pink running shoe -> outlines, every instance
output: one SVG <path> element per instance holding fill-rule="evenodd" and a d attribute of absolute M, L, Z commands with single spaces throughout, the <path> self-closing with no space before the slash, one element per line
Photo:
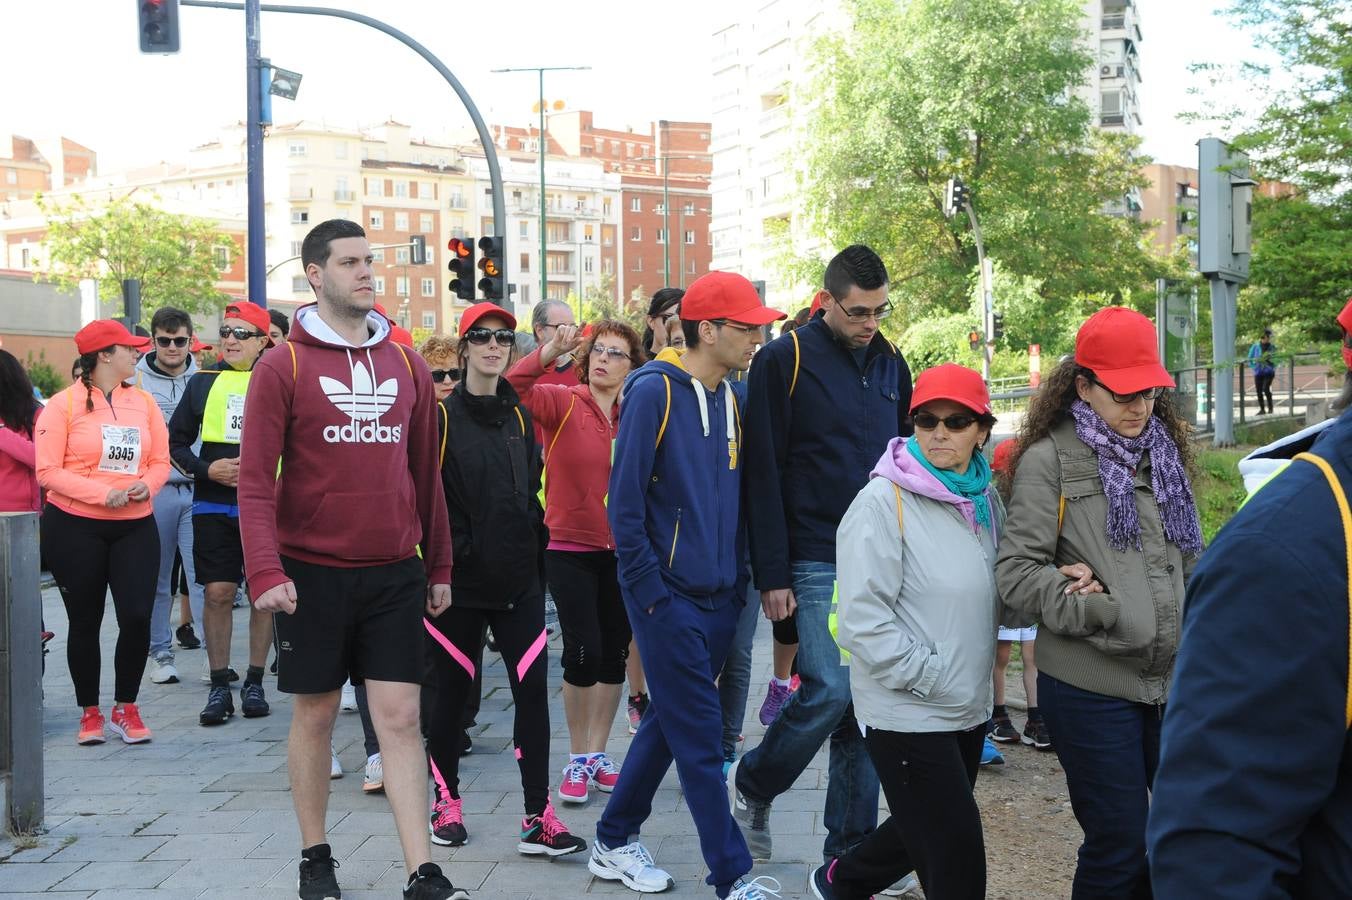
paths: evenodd
<path fill-rule="evenodd" d="M 790 696 L 791 692 L 789 688 L 770 681 L 768 690 L 759 712 L 759 721 L 766 727 L 770 726 L 777 717 L 782 707 Z"/>
<path fill-rule="evenodd" d="M 588 846 L 585 840 L 571 834 L 566 827 L 557 817 L 551 804 L 547 804 L 542 815 L 523 818 L 521 828 L 521 836 L 518 846 L 518 852 L 524 855 L 544 855 L 553 857 L 575 853 L 587 850 Z"/>
<path fill-rule="evenodd" d="M 599 791 L 609 793 L 613 790 L 620 777 L 620 770 L 606 753 L 596 755 L 589 760 L 588 768 L 591 779 L 593 783 Z"/>
<path fill-rule="evenodd" d="M 590 769 L 588 763 L 573 759 L 564 769 L 561 783 L 558 789 L 558 795 L 561 801 L 567 803 L 585 803 L 588 798 L 590 774 Z"/>

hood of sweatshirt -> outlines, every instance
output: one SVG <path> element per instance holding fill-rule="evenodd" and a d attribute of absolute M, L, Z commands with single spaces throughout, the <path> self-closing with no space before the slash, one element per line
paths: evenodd
<path fill-rule="evenodd" d="M 711 429 L 706 388 L 689 373 L 684 364 L 684 352 L 668 347 L 659 352 L 656 358 L 628 375 L 621 391 L 621 405 L 625 393 L 641 379 L 667 375 L 672 381 L 674 390 L 678 384 L 694 392 L 699 406 L 704 436 L 709 436 Z M 730 442 L 738 440 L 734 391 L 730 381 L 724 377 L 720 386 L 725 394 L 725 435 Z"/>
<path fill-rule="evenodd" d="M 357 346 L 350 343 L 336 333 L 319 315 L 317 303 L 312 303 L 297 309 L 292 326 L 295 330 L 287 339 L 309 344 L 341 348 L 353 348 Z M 359 347 L 368 348 L 376 346 L 388 340 L 391 332 L 390 321 L 386 318 L 373 310 L 367 313 L 366 323 L 371 336 Z"/>
<path fill-rule="evenodd" d="M 153 351 L 141 357 L 136 366 L 141 387 L 158 397 L 157 390 L 163 390 L 176 398 L 182 391 L 191 377 L 199 371 L 196 361 L 190 353 L 187 358 L 187 365 L 179 375 L 171 375 L 160 369 L 157 363 L 157 353 Z"/>
<path fill-rule="evenodd" d="M 978 530 L 973 502 L 953 493 L 932 473 L 913 456 L 906 445 L 913 438 L 897 437 L 892 439 L 870 474 L 870 478 L 882 477 L 914 494 L 954 506 L 958 510 L 974 531 Z M 985 491 L 993 512 L 997 507 L 994 483 Z"/>

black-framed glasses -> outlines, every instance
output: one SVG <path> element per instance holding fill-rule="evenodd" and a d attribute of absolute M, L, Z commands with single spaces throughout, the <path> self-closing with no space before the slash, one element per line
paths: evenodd
<path fill-rule="evenodd" d="M 491 340 L 495 340 L 501 346 L 511 346 L 515 344 L 516 336 L 515 330 L 505 328 L 493 329 L 474 327 L 466 331 L 464 339 L 474 345 L 485 345 Z"/>
<path fill-rule="evenodd" d="M 155 341 L 158 347 L 167 349 L 171 346 L 179 348 L 183 348 L 188 346 L 191 338 L 182 336 L 175 337 L 161 336 L 156 336 Z"/>
<path fill-rule="evenodd" d="M 1105 385 L 1094 376 L 1090 376 L 1091 381 L 1109 393 L 1114 402 L 1123 405 L 1135 402 L 1138 398 L 1148 401 L 1157 400 L 1165 391 L 1165 387 L 1153 387 L 1134 392 L 1124 394 L 1113 391 Z"/>
<path fill-rule="evenodd" d="M 430 373 L 433 381 L 439 384 L 447 380 L 453 383 L 459 382 L 462 377 L 461 371 L 458 367 L 453 369 L 432 369 Z"/>
<path fill-rule="evenodd" d="M 885 303 L 877 308 L 855 307 L 849 309 L 841 308 L 842 312 L 849 321 L 857 323 L 870 320 L 881 321 L 887 318 L 893 310 L 891 303 Z"/>
<path fill-rule="evenodd" d="M 232 336 L 237 340 L 242 341 L 253 338 L 266 338 L 267 334 L 240 327 L 221 326 L 219 330 L 219 336 L 222 340 Z"/>
<path fill-rule="evenodd" d="M 938 416 L 932 413 L 922 411 L 911 415 L 911 421 L 915 428 L 927 431 L 934 430 L 942 422 L 946 429 L 951 432 L 965 431 L 978 421 L 978 417 L 970 414 L 958 413 L 943 417 Z"/>
<path fill-rule="evenodd" d="M 629 354 L 626 350 L 619 348 L 594 345 L 590 351 L 593 356 L 604 356 L 608 362 L 618 362 L 621 360 L 629 358 Z"/>
<path fill-rule="evenodd" d="M 759 333 L 761 329 L 756 326 L 748 326 L 734 323 L 727 320 L 712 320 L 716 326 L 732 328 L 734 330 L 746 334 L 754 332 Z"/>

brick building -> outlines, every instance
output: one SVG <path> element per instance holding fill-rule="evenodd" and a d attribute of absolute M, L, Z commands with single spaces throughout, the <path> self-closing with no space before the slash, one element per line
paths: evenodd
<path fill-rule="evenodd" d="M 16 135 L 0 136 L 0 152 L 9 149 L 9 157 L 0 157 L 0 202 L 31 198 L 36 192 L 69 186 L 83 181 L 96 171 L 96 154 L 92 150 L 64 137 L 47 140 L 36 140 Z"/>

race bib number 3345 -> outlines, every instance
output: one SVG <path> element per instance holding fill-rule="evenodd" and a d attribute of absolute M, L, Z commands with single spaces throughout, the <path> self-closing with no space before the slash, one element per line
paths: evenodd
<path fill-rule="evenodd" d="M 142 444 L 140 428 L 133 426 L 120 426 L 106 424 L 102 426 L 102 455 L 98 471 L 125 474 L 136 474 L 139 470 Z"/>

